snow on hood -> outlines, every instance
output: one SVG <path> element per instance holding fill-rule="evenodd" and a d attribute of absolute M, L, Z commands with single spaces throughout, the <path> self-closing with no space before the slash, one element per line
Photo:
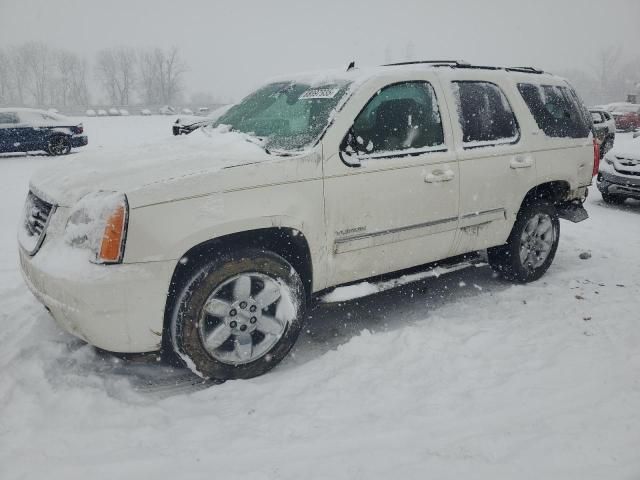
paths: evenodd
<path fill-rule="evenodd" d="M 77 156 L 67 157 L 53 166 L 37 171 L 30 181 L 31 189 L 53 202 L 63 206 L 71 206 L 84 195 L 97 191 L 113 191 L 127 193 L 160 183 L 205 173 L 212 173 L 227 167 L 259 162 L 271 158 L 262 147 L 250 141 L 251 137 L 241 133 L 227 132 L 220 128 L 214 130 L 209 128 L 198 130 L 187 136 L 168 137 L 165 141 L 124 149 L 106 149 Z"/>

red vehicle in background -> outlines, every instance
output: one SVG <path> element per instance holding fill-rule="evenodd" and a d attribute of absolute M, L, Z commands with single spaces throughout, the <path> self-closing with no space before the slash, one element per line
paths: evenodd
<path fill-rule="evenodd" d="M 625 131 L 634 131 L 640 128 L 640 105 L 636 104 L 630 104 L 626 105 L 620 105 L 610 112 L 614 118 L 617 130 Z"/>

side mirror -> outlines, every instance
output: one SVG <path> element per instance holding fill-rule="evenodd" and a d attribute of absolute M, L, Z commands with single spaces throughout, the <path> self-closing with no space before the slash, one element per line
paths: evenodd
<path fill-rule="evenodd" d="M 352 129 L 350 129 L 344 138 L 340 146 L 340 157 L 343 162 L 348 166 L 353 167 L 359 167 L 362 165 L 358 154 L 361 149 L 356 137 Z"/>

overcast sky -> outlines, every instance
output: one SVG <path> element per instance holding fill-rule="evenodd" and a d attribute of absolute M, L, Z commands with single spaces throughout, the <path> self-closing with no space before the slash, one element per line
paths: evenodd
<path fill-rule="evenodd" d="M 412 50 L 414 57 L 428 59 L 462 59 L 481 64 L 531 65 L 554 71 L 576 68 L 589 69 L 594 65 L 594 54 L 609 45 L 622 45 L 626 58 L 640 57 L 640 0 L 526 0 L 457 0 L 440 1 L 373 0 L 369 1 L 325 0 L 314 2 L 299 0 L 230 1 L 200 0 L 0 0 L 0 46 L 36 40 L 91 56 L 99 49 L 118 45 L 180 47 L 190 69 L 185 82 L 190 92 L 207 91 L 223 100 L 236 99 L 267 77 L 289 72 L 346 66 L 353 59 L 360 65 L 376 65 L 388 60 L 404 60 Z"/>

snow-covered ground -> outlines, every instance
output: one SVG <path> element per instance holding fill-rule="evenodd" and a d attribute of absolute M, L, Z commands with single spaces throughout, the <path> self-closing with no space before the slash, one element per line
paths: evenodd
<path fill-rule="evenodd" d="M 253 380 L 204 386 L 188 372 L 132 360 L 124 361 L 98 352 L 62 332 L 24 286 L 18 271 L 15 236 L 28 179 L 36 168 L 58 160 L 47 156 L 0 156 L 0 382 L 0 479 L 141 479 L 363 479 L 382 478 L 421 479 L 640 479 L 640 201 L 617 207 L 605 205 L 594 187 L 586 205 L 592 218 L 578 225 L 562 222 L 561 244 L 553 266 L 539 282 L 517 287 L 496 278 L 488 267 L 468 268 L 340 304 L 323 304 L 314 310 L 293 354 L 270 374 Z M 170 118 L 157 117 L 89 118 L 85 122 L 91 145 L 74 155 L 114 145 L 132 145 L 170 136 Z M 620 135 L 616 148 L 631 141 L 628 135 Z M 579 259 L 581 252 L 591 252 L 591 259 Z M 368 294 L 372 288 L 360 285 L 359 289 Z"/>

